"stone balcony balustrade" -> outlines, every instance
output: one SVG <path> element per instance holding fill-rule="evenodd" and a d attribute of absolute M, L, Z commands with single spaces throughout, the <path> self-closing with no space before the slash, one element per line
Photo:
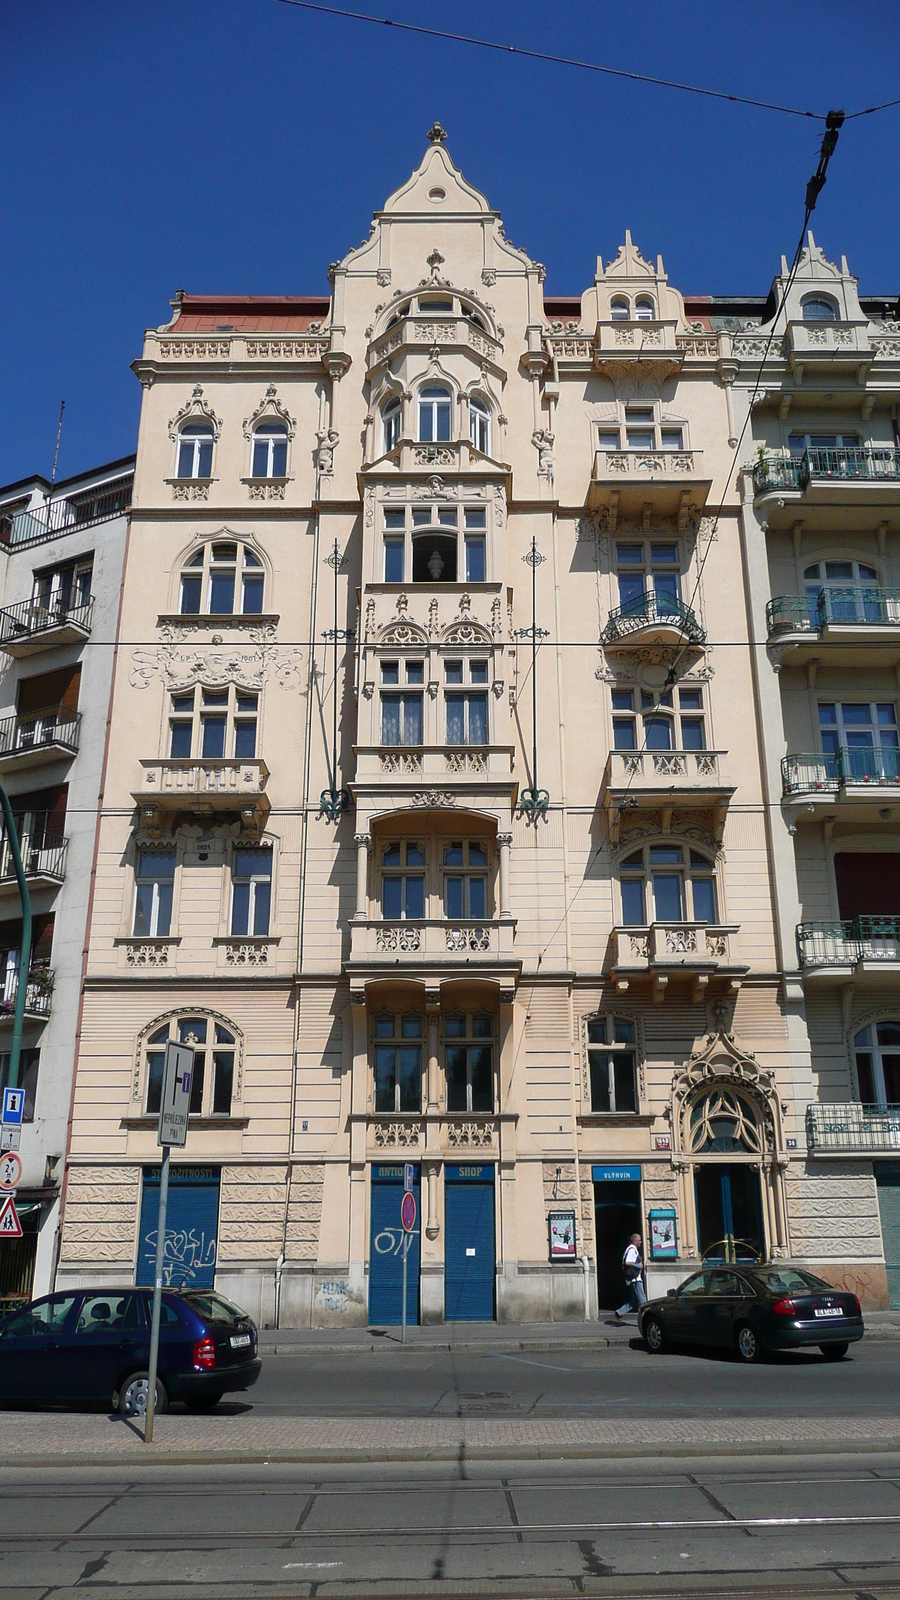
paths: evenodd
<path fill-rule="evenodd" d="M 707 750 L 646 750 L 609 752 L 600 790 L 601 803 L 608 813 L 611 837 L 614 844 L 618 842 L 622 804 L 634 809 L 672 810 L 696 809 L 713 812 L 716 835 L 721 836 L 729 803 L 735 792 L 735 785 L 728 780 L 726 752 Z"/>
<path fill-rule="evenodd" d="M 188 812 L 207 817 L 217 812 L 239 812 L 246 827 L 257 827 L 268 813 L 269 803 L 265 790 L 269 774 L 267 764 L 262 759 L 221 758 L 165 758 L 141 761 L 142 779 L 132 793 L 148 824 L 152 824 L 160 812 Z"/>
<path fill-rule="evenodd" d="M 390 972 L 401 966 L 406 970 L 421 968 L 436 971 L 464 968 L 493 973 L 521 967 L 514 953 L 516 920 L 509 916 L 500 918 L 457 921 L 442 919 L 420 919 L 395 922 L 369 918 L 355 918 L 351 924 L 351 944 L 349 968 L 365 967 Z"/>
<path fill-rule="evenodd" d="M 610 532 L 614 532 L 619 516 L 641 516 L 647 507 L 654 516 L 676 518 L 679 531 L 685 531 L 690 516 L 699 513 L 706 504 L 712 484 L 711 478 L 704 476 L 703 452 L 694 450 L 602 450 L 595 451 L 588 495 L 588 505 L 591 510 L 607 510 L 610 520 Z"/>
<path fill-rule="evenodd" d="M 737 989 L 749 966 L 737 962 L 735 947 L 738 926 L 690 922 L 657 922 L 644 927 L 617 926 L 613 929 L 611 973 L 617 990 L 625 993 L 633 983 L 649 980 L 653 1002 L 664 1000 L 670 982 L 686 979 L 689 983 L 692 1001 L 697 1002 L 709 988 L 711 978 L 724 979 L 727 987 Z"/>
<path fill-rule="evenodd" d="M 370 344 L 367 351 L 367 370 L 369 375 L 404 351 L 440 346 L 442 353 L 471 352 L 478 359 L 498 368 L 503 354 L 503 346 L 486 331 L 473 325 L 469 319 L 463 316 L 441 315 L 432 317 L 416 314 L 404 318 Z"/>

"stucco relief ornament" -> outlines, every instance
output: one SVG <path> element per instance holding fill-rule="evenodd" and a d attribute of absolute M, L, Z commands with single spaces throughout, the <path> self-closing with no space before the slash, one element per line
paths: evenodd
<path fill-rule="evenodd" d="M 201 419 L 210 423 L 213 429 L 215 441 L 219 439 L 222 425 L 221 420 L 204 399 L 202 385 L 197 384 L 194 388 L 190 399 L 169 422 L 169 438 L 175 441 L 182 424 L 189 418 Z"/>
<path fill-rule="evenodd" d="M 146 688 L 157 678 L 162 680 L 168 690 L 186 689 L 202 683 L 208 687 L 223 687 L 232 683 L 248 689 L 260 689 L 270 676 L 284 689 L 292 688 L 299 682 L 302 652 L 294 647 L 281 647 L 268 640 L 261 640 L 251 648 L 224 651 L 180 650 L 173 644 L 134 651 L 129 682 L 133 688 Z"/>
<path fill-rule="evenodd" d="M 413 807 L 425 809 L 450 808 L 456 806 L 456 797 L 452 792 L 435 789 L 430 789 L 412 794 L 410 803 Z"/>
<path fill-rule="evenodd" d="M 555 470 L 555 459 L 554 455 L 555 435 L 552 431 L 545 429 L 534 430 L 532 437 L 532 442 L 538 452 L 538 475 L 552 478 Z"/>
<path fill-rule="evenodd" d="M 287 430 L 289 439 L 293 440 L 296 429 L 296 419 L 292 417 L 277 396 L 276 385 L 269 384 L 263 399 L 251 415 L 243 420 L 242 426 L 244 437 L 249 440 L 257 424 L 264 418 L 273 418 L 283 423 Z"/>
<path fill-rule="evenodd" d="M 732 1033 L 718 1032 L 707 1035 L 700 1048 L 693 1052 L 681 1070 L 674 1075 L 672 1085 L 671 1119 L 682 1151 L 699 1148 L 698 1141 L 711 1116 L 719 1116 L 733 1124 L 740 1142 L 746 1149 L 755 1146 L 763 1152 L 773 1152 L 780 1144 L 779 1134 L 782 1113 L 773 1072 L 763 1067 Z"/>
<path fill-rule="evenodd" d="M 317 430 L 316 437 L 318 441 L 317 459 L 319 472 L 323 475 L 333 475 L 333 456 L 339 442 L 339 433 L 335 430 L 330 428 L 326 430 Z"/>

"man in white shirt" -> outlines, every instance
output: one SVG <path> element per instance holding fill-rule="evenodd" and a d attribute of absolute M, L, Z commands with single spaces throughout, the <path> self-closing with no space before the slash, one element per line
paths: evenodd
<path fill-rule="evenodd" d="M 631 1311 L 637 1312 L 642 1305 L 646 1303 L 646 1295 L 643 1283 L 643 1262 L 641 1252 L 642 1240 L 640 1234 L 633 1233 L 623 1255 L 623 1273 L 628 1297 L 623 1305 L 616 1310 L 614 1320 L 617 1325 L 623 1325 L 624 1316 Z"/>

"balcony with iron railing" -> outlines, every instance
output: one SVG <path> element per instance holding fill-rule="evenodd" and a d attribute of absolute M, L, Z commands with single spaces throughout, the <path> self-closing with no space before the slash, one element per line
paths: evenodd
<path fill-rule="evenodd" d="M 34 961 L 29 969 L 25 1001 L 25 1017 L 31 1020 L 44 1020 L 50 1015 L 55 974 L 46 962 Z M 0 1023 L 12 1021 L 14 1015 L 18 986 L 19 950 L 0 950 Z"/>
<path fill-rule="evenodd" d="M 818 1103 L 806 1107 L 806 1139 L 809 1152 L 818 1156 L 857 1154 L 875 1156 L 882 1154 L 896 1160 L 900 1157 L 900 1106 L 871 1104 L 858 1102 Z"/>
<path fill-rule="evenodd" d="M 6 513 L 0 506 L 0 544 L 18 547 L 56 538 L 126 514 L 131 506 L 133 473 L 128 474 L 93 488 L 46 501 L 42 506 L 22 508 Z"/>
<path fill-rule="evenodd" d="M 890 445 L 870 445 L 863 446 L 813 447 L 796 456 L 764 455 L 744 471 L 752 472 L 755 497 L 790 495 L 790 503 L 826 504 L 851 502 L 858 506 L 900 504 L 900 449 Z"/>
<path fill-rule="evenodd" d="M 713 481 L 704 475 L 703 452 L 687 449 L 603 450 L 595 451 L 588 497 L 589 510 L 608 510 L 614 527 L 618 517 L 642 514 L 646 505 L 658 516 L 677 517 L 679 531 L 684 532 L 689 515 L 699 513 L 706 504 Z"/>
<path fill-rule="evenodd" d="M 91 630 L 93 599 L 65 599 L 61 597 L 48 605 L 35 598 L 0 610 L 0 648 L 8 655 L 21 658 L 58 646 L 81 642 L 88 638 Z"/>
<path fill-rule="evenodd" d="M 0 772 L 14 771 L 71 758 L 78 752 L 80 738 L 81 714 L 64 706 L 57 706 L 32 715 L 12 716 L 0 719 Z"/>
<path fill-rule="evenodd" d="M 856 651 L 865 651 L 864 660 L 871 665 L 885 665 L 895 661 L 900 650 L 900 590 L 872 585 L 832 585 L 813 596 L 779 596 L 769 601 L 766 608 L 767 642 L 774 661 L 796 665 L 818 656 L 823 645 L 828 647 L 830 658 L 844 662 L 856 659 Z"/>
<path fill-rule="evenodd" d="M 606 645 L 642 647 L 649 642 L 679 645 L 686 643 L 701 644 L 705 641 L 706 633 L 694 612 L 677 596 L 649 590 L 639 597 L 611 611 L 601 635 L 601 642 Z"/>
<path fill-rule="evenodd" d="M 65 879 L 68 840 L 64 836 L 48 832 L 41 821 L 35 820 L 31 827 L 23 828 L 19 824 L 19 846 L 26 879 L 31 887 L 58 887 Z M 5 832 L 0 840 L 0 893 L 18 889 L 12 850 Z"/>
<path fill-rule="evenodd" d="M 784 757 L 781 762 L 783 803 L 793 806 L 848 805 L 867 807 L 884 804 L 886 799 L 896 804 L 900 787 L 900 748 L 885 746 L 842 748 L 834 752 L 795 753 Z"/>
<path fill-rule="evenodd" d="M 820 983 L 838 980 L 845 983 L 850 977 L 860 977 L 895 985 L 900 971 L 900 917 L 871 915 L 861 915 L 855 918 L 804 922 L 798 925 L 796 932 L 799 965 L 804 974 Z"/>

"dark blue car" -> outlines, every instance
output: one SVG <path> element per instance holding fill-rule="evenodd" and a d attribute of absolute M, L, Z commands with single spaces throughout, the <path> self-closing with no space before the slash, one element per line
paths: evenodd
<path fill-rule="evenodd" d="M 103 1404 L 130 1416 L 144 1414 L 147 1402 L 152 1288 L 130 1287 L 72 1290 L 43 1297 L 0 1321 L 0 1404 L 29 1403 L 60 1405 Z M 165 1411 L 170 1401 L 182 1401 L 190 1411 L 211 1410 L 226 1392 L 248 1390 L 257 1380 L 262 1366 L 257 1353 L 257 1327 L 245 1313 L 211 1290 L 162 1291 L 156 1411 Z"/>

